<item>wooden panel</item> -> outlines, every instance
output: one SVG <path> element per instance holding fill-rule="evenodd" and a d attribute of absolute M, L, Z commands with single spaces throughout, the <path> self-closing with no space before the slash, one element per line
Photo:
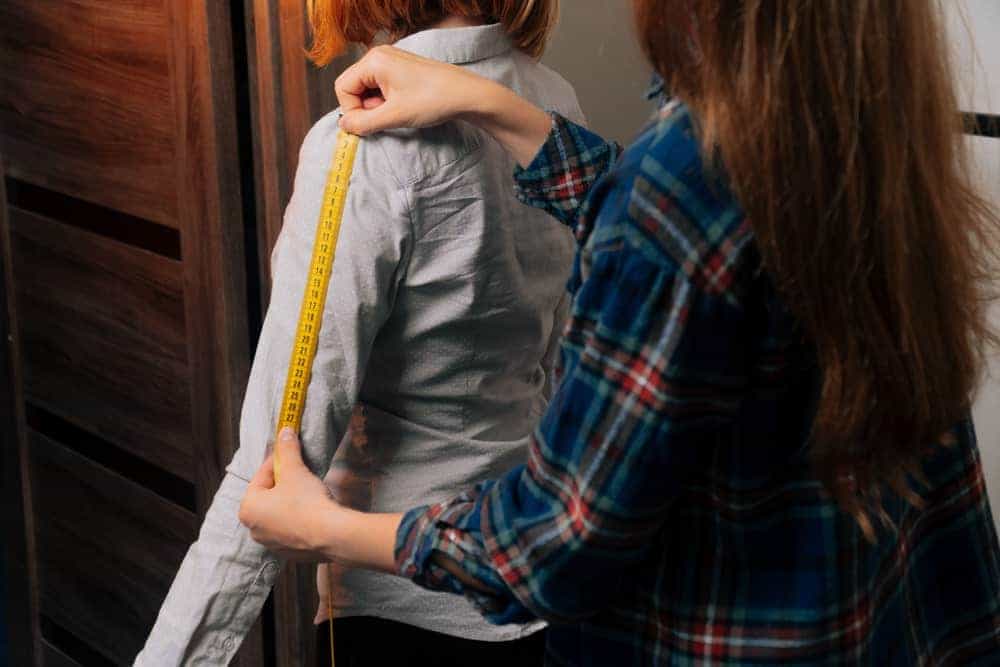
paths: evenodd
<path fill-rule="evenodd" d="M 34 432 L 30 441 L 35 490 L 34 499 L 37 514 L 46 518 L 36 524 L 39 558 L 41 612 L 117 664 L 129 664 L 143 645 L 180 562 L 197 533 L 198 524 L 196 516 L 165 501 L 154 494 Z"/>
<path fill-rule="evenodd" d="M 211 0 L 6 0 L 0 7 L 0 148 L 14 160 L 9 176 L 179 230 L 180 262 L 38 217 L 40 212 L 17 211 L 17 282 L 24 301 L 27 398 L 61 419 L 132 452 L 159 467 L 195 483 L 197 514 L 204 514 L 236 446 L 238 420 L 249 364 L 241 163 L 236 120 L 232 7 L 242 12 L 242 3 Z M 44 505 L 46 543 L 38 550 L 50 584 L 55 572 L 72 588 L 71 574 L 109 558 L 127 573 L 151 560 L 149 545 L 113 553 L 85 543 L 68 564 L 65 545 L 85 538 L 72 532 L 83 511 L 108 532 L 146 528 L 120 513 L 121 499 L 114 503 Z M 76 609 L 61 615 L 50 598 L 44 612 L 85 642 L 113 656 L 122 630 L 137 650 L 180 558 L 162 573 L 156 593 L 127 580 L 135 605 L 145 605 L 142 624 L 128 607 L 118 608 L 118 590 L 103 591 L 92 581 L 90 595 L 80 595 Z M 233 664 L 247 667 L 264 664 L 260 624 L 246 638 Z M 53 476 L 71 478 L 73 466 L 42 459 L 37 467 L 49 487 Z M 80 619 L 102 618 L 108 608 L 118 615 L 105 630 Z M 62 453 L 87 464 L 77 453 Z"/>
<path fill-rule="evenodd" d="M 177 225 L 174 122 L 168 73 L 169 33 L 163 0 L 75 0 L 67 2 L 28 0 L 6 0 L 0 4 L 0 127 L 9 175 L 163 224 Z"/>
<path fill-rule="evenodd" d="M 334 84 L 337 75 L 355 60 L 356 52 L 352 51 L 323 69 L 315 68 L 304 55 L 308 34 L 304 0 L 247 0 L 247 33 L 252 99 L 254 159 L 258 238 L 263 307 L 269 299 L 270 253 L 281 227 L 284 209 L 289 199 L 301 144 L 309 128 L 321 117 L 336 107 Z"/>
<path fill-rule="evenodd" d="M 313 621 L 319 601 L 316 580 L 316 565 L 303 563 L 287 563 L 280 574 L 274 590 L 276 617 L 275 623 L 277 658 L 277 664 L 282 667 L 296 667 L 300 665 L 315 665 L 317 661 L 316 633 Z"/>
<path fill-rule="evenodd" d="M 191 372 L 191 408 L 195 440 L 202 449 L 197 460 L 200 511 L 205 512 L 238 443 L 238 423 L 243 391 L 249 372 L 249 343 L 247 327 L 242 213 L 236 132 L 228 4 L 195 0 L 171 0 L 172 65 L 178 145 L 178 200 L 181 205 L 181 232 L 188 355 Z"/>
<path fill-rule="evenodd" d="M 242 200 L 236 114 L 231 6 L 241 5 L 213 0 L 168 0 L 171 51 L 170 64 L 176 135 L 177 194 L 183 263 L 185 316 L 189 358 L 193 439 L 198 450 L 195 465 L 199 515 L 206 511 L 238 443 L 238 423 L 243 394 L 250 367 Z M 245 638 L 232 665 L 249 667 L 263 664 L 263 634 L 258 621 Z"/>
<path fill-rule="evenodd" d="M 40 665 L 39 634 L 37 619 L 37 588 L 34 538 L 21 373 L 19 331 L 13 284 L 12 252 L 3 177 L 4 167 L 0 160 L 0 381 L 7 389 L 0 394 L 0 462 L 2 469 L 0 476 L 0 514 L 4 538 L 2 542 L 5 569 L 0 570 L 0 576 L 5 577 L 5 596 L 1 603 L 7 605 L 7 628 L 0 628 L 6 631 L 7 659 L 11 665 Z"/>
<path fill-rule="evenodd" d="M 96 434 L 185 479 L 194 479 L 186 345 L 180 264 L 175 261 L 16 209 L 12 209 L 15 267 L 25 359 L 26 392 L 28 399 L 83 429 Z"/>
<path fill-rule="evenodd" d="M 81 667 L 80 663 L 70 658 L 46 641 L 43 640 L 42 644 L 43 662 L 44 667 Z"/>

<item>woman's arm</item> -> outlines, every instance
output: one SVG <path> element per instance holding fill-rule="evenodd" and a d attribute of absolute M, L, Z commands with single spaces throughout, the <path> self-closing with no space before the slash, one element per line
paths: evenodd
<path fill-rule="evenodd" d="M 322 481 L 311 472 L 303 462 L 300 440 L 290 428 L 284 428 L 274 450 L 282 461 L 281 483 L 277 483 L 274 473 L 274 455 L 268 456 L 249 483 L 239 509 L 239 519 L 246 527 L 254 541 L 285 560 L 309 562 L 337 562 L 349 567 L 396 573 L 394 550 L 402 513 L 365 513 L 346 508 L 332 499 Z M 488 589 L 462 570 L 455 562 L 439 553 L 434 562 L 470 588 L 489 593 Z"/>
<path fill-rule="evenodd" d="M 357 63 L 341 74 L 336 83 L 336 90 L 344 115 L 340 125 L 346 131 L 363 136 L 385 129 L 405 127 L 427 127 L 455 119 L 465 120 L 477 125 L 495 137 L 522 166 L 528 166 L 549 134 L 551 122 L 547 113 L 500 84 L 479 76 L 457 66 L 428 59 L 390 46 L 381 46 L 371 50 Z"/>
<path fill-rule="evenodd" d="M 238 516 L 255 542 L 282 558 L 293 561 L 316 562 L 337 562 L 349 567 L 396 573 L 394 551 L 398 529 L 403 516 L 399 513 L 364 513 L 342 506 L 331 498 L 323 482 L 306 467 L 302 459 L 300 440 L 290 428 L 284 428 L 275 447 L 275 453 L 282 458 L 282 482 L 278 485 L 274 473 L 274 455 L 268 456 L 249 484 L 241 502 Z M 434 562 L 471 589 L 489 593 L 489 589 L 478 582 L 447 557 L 439 554 Z"/>
<path fill-rule="evenodd" d="M 286 560 L 310 562 L 338 562 L 350 567 L 360 567 L 389 572 L 394 570 L 393 548 L 401 514 L 365 514 L 340 505 L 331 498 L 324 484 L 303 462 L 300 440 L 290 428 L 284 428 L 275 447 L 275 453 L 282 461 L 281 481 L 277 484 L 274 473 L 274 455 L 269 455 L 250 481 L 239 511 L 239 519 L 247 527 L 253 540 Z"/>
<path fill-rule="evenodd" d="M 570 326 L 563 343 L 564 374 L 560 386 L 533 439 L 527 465 L 448 502 L 406 513 L 398 531 L 396 560 L 399 572 L 426 587 L 468 594 L 496 622 L 514 621 L 529 614 L 556 621 L 578 618 L 604 609 L 622 591 L 622 580 L 645 561 L 651 549 L 670 548 L 658 539 L 679 493 L 707 465 L 719 433 L 730 427 L 741 406 L 747 382 L 747 351 L 739 334 L 747 325 L 739 285 L 743 285 L 750 230 L 734 202 L 712 198 L 714 191 L 699 180 L 700 170 L 683 115 L 672 124 L 677 149 L 665 151 L 667 164 L 658 152 L 632 156 L 629 166 L 642 165 L 643 172 L 604 181 L 591 198 L 595 221 L 582 254 Z M 470 590 L 469 577 L 479 584 Z"/>
<path fill-rule="evenodd" d="M 324 558 L 343 559 L 359 566 L 387 569 L 391 531 L 396 525 L 395 570 L 424 587 L 468 595 L 493 622 L 511 622 L 535 616 L 558 622 L 596 613 L 622 592 L 621 582 L 647 558 L 650 549 L 663 548 L 657 537 L 678 493 L 698 470 L 706 469 L 718 434 L 738 413 L 746 382 L 746 351 L 736 333 L 747 325 L 739 296 L 728 288 L 742 269 L 748 230 L 737 210 L 719 213 L 712 228 L 687 219 L 675 219 L 676 228 L 688 230 L 690 246 L 647 240 L 642 222 L 629 217 L 629 203 L 638 211 L 665 196 L 675 217 L 687 210 L 712 210 L 689 190 L 633 192 L 628 185 L 609 188 L 604 202 L 616 202 L 597 222 L 582 260 L 587 272 L 574 301 L 571 327 L 564 341 L 565 376 L 531 443 L 528 464 L 447 502 L 397 515 L 372 516 L 344 510 L 318 499 L 316 514 L 325 517 L 307 540 Z M 277 530 L 283 513 L 275 513 L 268 530 Z"/>
<path fill-rule="evenodd" d="M 337 79 L 336 89 L 344 114 L 340 125 L 349 132 L 365 135 L 392 128 L 431 126 L 457 119 L 475 124 L 494 136 L 511 154 L 521 166 L 517 173 L 518 196 L 527 204 L 543 209 L 568 225 L 575 225 L 592 186 L 613 167 L 622 151 L 619 146 L 555 114 L 548 114 L 504 86 L 456 66 L 423 58 L 396 48 L 386 46 L 373 49 Z"/>

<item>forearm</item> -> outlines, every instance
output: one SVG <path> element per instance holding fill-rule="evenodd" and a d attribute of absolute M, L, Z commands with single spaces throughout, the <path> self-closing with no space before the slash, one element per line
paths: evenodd
<path fill-rule="evenodd" d="M 319 520 L 316 540 L 326 560 L 339 562 L 352 567 L 395 573 L 394 550 L 397 530 L 403 514 L 382 514 L 361 512 L 331 504 L 317 510 Z"/>
<path fill-rule="evenodd" d="M 458 117 L 479 126 L 494 136 L 522 166 L 527 166 L 543 144 L 550 130 L 551 122 L 546 113 L 503 86 L 460 67 L 432 60 L 389 46 L 379 46 L 369 51 L 360 61 L 343 72 L 335 84 L 342 111 L 341 127 L 347 131 L 364 136 L 385 129 L 401 127 L 429 127 Z"/>
<path fill-rule="evenodd" d="M 474 85 L 469 86 L 466 92 L 465 112 L 460 115 L 464 120 L 478 126 L 493 136 L 514 158 L 523 167 L 528 167 L 548 137 L 552 127 L 551 117 L 543 110 L 521 97 L 505 86 L 485 79 L 477 79 Z"/>

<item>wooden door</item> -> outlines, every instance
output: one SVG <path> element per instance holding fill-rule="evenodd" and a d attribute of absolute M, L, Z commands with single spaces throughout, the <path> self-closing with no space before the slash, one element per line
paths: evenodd
<path fill-rule="evenodd" d="M 23 637 L 38 664 L 128 664 L 141 647 L 179 563 L 192 539 L 235 447 L 238 413 L 249 362 L 251 332 L 247 312 L 247 258 L 244 245 L 244 194 L 241 181 L 253 156 L 240 154 L 233 32 L 244 18 L 216 0 L 8 0 L 0 4 L 0 144 L 6 165 L 6 211 L 14 256 L 6 292 L 16 299 L 22 378 L 13 389 L 25 418 L 23 462 L 31 491 L 22 509 L 5 504 L 7 516 L 16 513 L 32 548 L 38 609 L 21 604 L 39 638 Z M 263 665 L 264 638 L 259 625 L 244 643 L 237 665 Z M 5 453 L 15 452 L 18 440 L 6 434 Z"/>
<path fill-rule="evenodd" d="M 14 665 L 36 665 L 36 650 L 41 645 L 35 620 L 37 612 L 37 592 L 34 568 L 34 533 L 31 527 L 31 493 L 28 485 L 26 444 L 16 306 L 12 293 L 0 289 L 0 382 L 9 389 L 0 396 L 0 432 L 4 449 L 0 453 L 0 503 L 6 510 L 3 516 L 3 532 L 6 548 L 0 555 L 4 567 L 0 571 L 0 577 L 4 577 L 4 594 L 0 596 L 0 603 L 5 605 L 6 634 L 0 641 L 6 645 L 5 660 Z M 0 206 L 0 279 L 6 285 L 12 281 L 12 251 L 5 207 Z M 6 198 L 3 179 L 4 169 L 0 159 L 0 202 Z"/>
<path fill-rule="evenodd" d="M 306 62 L 305 0 L 107 0 L 9 0 L 0 5 L 0 149 L 8 165 L 0 205 L 9 251 L 4 257 L 3 308 L 12 332 L 0 368 L 10 388 L 3 403 L 4 517 L 13 614 L 11 633 L 16 664 L 85 665 L 128 664 L 139 650 L 237 443 L 237 421 L 251 356 L 269 294 L 269 257 L 291 189 L 300 144 L 312 123 L 334 107 L 333 80 L 351 56 L 320 72 Z M 312 665 L 315 651 L 311 621 L 316 601 L 312 567 L 288 567 L 233 664 Z"/>

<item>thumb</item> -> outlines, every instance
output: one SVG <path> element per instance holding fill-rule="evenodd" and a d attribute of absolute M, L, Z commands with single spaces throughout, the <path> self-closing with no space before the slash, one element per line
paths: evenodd
<path fill-rule="evenodd" d="M 275 485 L 274 457 L 273 454 L 268 456 L 249 482 L 249 487 L 259 487 L 265 489 L 272 489 Z"/>
<path fill-rule="evenodd" d="M 340 128 L 349 133 L 359 136 L 366 136 L 382 130 L 401 127 L 405 125 L 395 112 L 391 103 L 386 102 L 370 109 L 356 109 L 344 112 L 340 120 Z"/>
<path fill-rule="evenodd" d="M 288 427 L 283 427 L 279 433 L 278 440 L 275 446 L 275 457 L 280 457 L 282 468 L 287 465 L 298 466 L 303 465 L 300 442 L 298 436 L 292 428 Z"/>

